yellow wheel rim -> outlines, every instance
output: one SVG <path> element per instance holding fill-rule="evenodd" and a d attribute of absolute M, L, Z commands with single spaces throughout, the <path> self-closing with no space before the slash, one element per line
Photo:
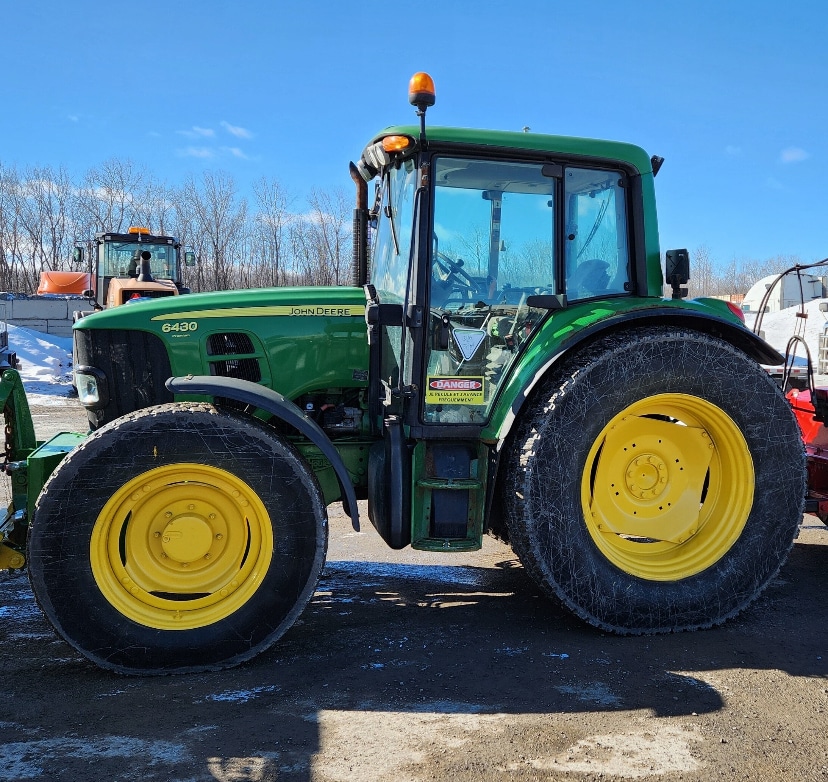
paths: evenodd
<path fill-rule="evenodd" d="M 262 582 L 273 556 L 273 534 L 269 515 L 259 496 L 243 481 L 222 469 L 200 464 L 179 463 L 153 469 L 128 481 L 113 495 L 100 512 L 93 529 L 90 548 L 90 561 L 93 575 L 103 595 L 122 615 L 140 624 L 164 630 L 186 630 L 209 625 L 233 614 L 250 599 Z"/>
<path fill-rule="evenodd" d="M 591 448 L 581 482 L 582 506 L 590 536 L 607 559 L 625 572 L 652 581 L 673 581 L 691 577 L 716 563 L 740 537 L 752 507 L 754 486 L 753 462 L 746 441 L 736 424 L 722 409 L 704 399 L 682 394 L 661 394 L 643 399 L 622 411 L 609 422 Z"/>

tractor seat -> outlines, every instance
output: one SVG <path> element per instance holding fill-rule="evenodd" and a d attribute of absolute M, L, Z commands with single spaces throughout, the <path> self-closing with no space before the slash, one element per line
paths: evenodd
<path fill-rule="evenodd" d="M 578 265 L 574 272 L 567 280 L 567 290 L 569 298 L 584 298 L 592 295 L 596 295 L 606 290 L 610 278 L 608 272 L 609 264 L 601 259 L 589 259 Z"/>

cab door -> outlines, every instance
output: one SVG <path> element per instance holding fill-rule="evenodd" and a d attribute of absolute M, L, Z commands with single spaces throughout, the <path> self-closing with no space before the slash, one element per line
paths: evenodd
<path fill-rule="evenodd" d="M 366 288 L 369 349 L 369 413 L 373 428 L 383 436 L 372 448 L 369 455 L 369 519 L 391 548 L 402 548 L 410 543 L 411 451 L 404 422 L 413 403 L 414 391 L 412 372 L 414 345 L 409 314 L 417 309 L 414 305 L 416 291 L 415 264 L 418 242 L 419 181 L 420 173 L 413 157 L 390 166 L 382 172 L 378 200 L 374 212 L 374 231 L 369 268 L 369 282 Z"/>

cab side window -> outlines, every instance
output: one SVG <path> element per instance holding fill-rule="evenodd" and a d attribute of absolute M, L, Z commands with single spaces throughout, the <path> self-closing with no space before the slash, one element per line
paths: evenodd
<path fill-rule="evenodd" d="M 565 251 L 566 293 L 569 301 L 623 294 L 629 289 L 629 258 L 625 193 L 622 173 L 591 169 L 567 168 L 564 175 L 565 198 Z"/>

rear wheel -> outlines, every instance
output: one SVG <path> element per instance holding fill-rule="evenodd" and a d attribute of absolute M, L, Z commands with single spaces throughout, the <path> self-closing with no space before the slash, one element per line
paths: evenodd
<path fill-rule="evenodd" d="M 248 659 L 274 643 L 293 623 L 312 594 L 324 563 L 327 538 L 326 511 L 316 480 L 296 451 L 263 424 L 201 404 L 154 407 L 118 420 L 96 432 L 61 464 L 38 498 L 30 533 L 30 576 L 37 600 L 60 634 L 78 650 L 101 666 L 131 673 L 164 673 L 223 668 Z"/>
<path fill-rule="evenodd" d="M 514 438 L 506 473 L 505 497 L 510 538 L 521 560 L 542 588 L 596 627 L 623 633 L 665 632 L 706 627 L 723 622 L 747 606 L 776 574 L 790 549 L 802 516 L 805 491 L 804 454 L 798 428 L 788 405 L 766 372 L 735 348 L 706 334 L 653 327 L 605 338 L 550 377 L 529 403 Z"/>

